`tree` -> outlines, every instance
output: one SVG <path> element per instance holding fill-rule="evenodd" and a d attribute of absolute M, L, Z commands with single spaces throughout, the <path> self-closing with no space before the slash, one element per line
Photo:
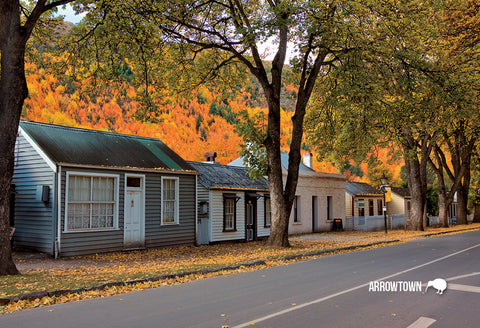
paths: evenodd
<path fill-rule="evenodd" d="M 74 0 L 61 0 L 55 1 L 39 0 L 30 7 L 25 6 L 23 1 L 0 0 L 0 52 L 1 56 L 0 77 L 0 151 L 1 155 L 0 160 L 0 275 L 17 274 L 18 272 L 12 259 L 9 235 L 10 191 L 14 165 L 14 149 L 22 106 L 28 94 L 28 90 L 25 77 L 25 69 L 24 65 L 26 45 L 35 27 L 39 22 L 42 14 L 50 12 L 58 6 L 66 4 Z"/>
<path fill-rule="evenodd" d="M 431 113 L 435 111 L 434 91 L 425 74 L 434 68 L 429 56 L 435 48 L 435 39 L 431 37 L 435 30 L 429 19 L 434 11 L 428 2 L 412 1 L 411 2 L 381 3 L 373 2 L 369 28 L 364 31 L 369 37 L 370 42 L 356 49 L 337 66 L 329 77 L 320 85 L 318 105 L 311 108 L 307 132 L 312 143 L 326 147 L 323 151 L 331 150 L 344 160 L 349 157 L 357 162 L 363 160 L 374 145 L 395 143 L 401 148 L 412 201 L 411 214 L 406 224 L 407 230 L 423 230 L 423 220 L 426 207 L 427 179 L 427 164 L 436 136 L 435 128 L 438 124 L 438 119 Z"/>
<path fill-rule="evenodd" d="M 480 27 L 480 9 L 475 1 L 464 1 L 450 0 L 445 2 L 441 10 L 437 11 L 436 19 L 439 23 L 440 44 L 436 57 L 437 70 L 428 75 L 433 83 L 438 85 L 437 93 L 440 99 L 439 104 L 439 114 L 443 117 L 442 121 L 447 123 L 439 127 L 440 137 L 437 144 L 434 148 L 434 159 L 430 162 L 437 175 L 439 183 L 439 218 L 444 226 L 448 226 L 447 211 L 457 193 L 458 210 L 457 215 L 457 224 L 467 224 L 467 203 L 470 186 L 472 157 L 480 136 L 480 129 L 477 123 L 479 119 L 478 109 L 479 105 L 478 98 L 479 83 L 478 72 L 478 61 L 480 53 L 478 34 Z M 449 188 L 445 182 L 444 172 L 452 182 Z"/>
<path fill-rule="evenodd" d="M 194 54 L 188 58 L 194 60 L 201 52 L 208 51 L 209 57 L 213 62 L 209 67 L 214 71 L 226 65 L 244 65 L 261 85 L 268 105 L 268 120 L 265 139 L 263 140 L 266 150 L 272 207 L 272 226 L 268 244 L 276 246 L 288 246 L 288 222 L 294 199 L 298 176 L 305 110 L 313 90 L 315 83 L 323 68 L 336 61 L 338 56 L 347 51 L 355 38 L 353 31 L 359 27 L 358 17 L 363 16 L 358 11 L 361 7 L 356 2 L 320 1 L 250 1 L 230 0 L 210 1 L 179 0 L 170 2 L 158 1 L 149 3 L 143 8 L 141 3 L 133 1 L 119 2 L 117 6 L 132 9 L 134 4 L 137 17 L 159 27 L 163 33 L 162 40 L 183 46 Z M 290 144 L 288 173 L 284 186 L 280 156 L 280 121 L 282 82 L 287 55 L 287 50 L 290 46 L 295 48 L 296 56 L 293 61 L 297 79 L 295 113 L 292 118 L 293 129 Z M 276 40 L 275 54 L 269 70 L 260 52 L 260 45 L 272 39 Z"/>

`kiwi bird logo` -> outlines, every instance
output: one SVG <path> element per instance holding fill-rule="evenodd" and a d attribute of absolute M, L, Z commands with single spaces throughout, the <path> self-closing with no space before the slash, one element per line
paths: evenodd
<path fill-rule="evenodd" d="M 447 287 L 447 283 L 444 279 L 438 278 L 431 281 L 428 281 L 428 283 L 425 292 L 426 293 L 428 289 L 428 287 L 433 286 L 436 290 L 437 288 L 437 294 L 443 294 L 444 291 Z"/>

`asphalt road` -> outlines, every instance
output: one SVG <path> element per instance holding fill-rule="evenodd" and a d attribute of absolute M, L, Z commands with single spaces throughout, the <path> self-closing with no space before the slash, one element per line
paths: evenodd
<path fill-rule="evenodd" d="M 480 230 L 461 234 L 418 240 L 403 244 L 327 257 L 251 272 L 200 280 L 176 286 L 164 287 L 126 294 L 23 311 L 0 316 L 0 327 L 30 328 L 45 327 L 146 327 L 218 327 L 227 326 L 231 328 L 250 327 L 381 327 L 398 328 L 480 327 L 480 313 L 478 309 L 480 298 Z M 400 291 L 394 292 L 374 291 L 372 283 L 381 281 L 393 283 L 402 282 L 422 283 L 421 290 L 416 292 Z M 425 294 L 425 285 L 436 278 L 448 279 L 448 287 L 441 296 L 432 286 Z"/>

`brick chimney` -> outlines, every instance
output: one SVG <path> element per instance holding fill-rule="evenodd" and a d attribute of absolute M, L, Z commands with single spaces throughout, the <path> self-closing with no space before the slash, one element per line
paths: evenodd
<path fill-rule="evenodd" d="M 217 156 L 217 153 L 215 152 L 206 152 L 205 154 L 204 152 L 205 161 L 209 163 L 215 163 L 215 160 Z"/>

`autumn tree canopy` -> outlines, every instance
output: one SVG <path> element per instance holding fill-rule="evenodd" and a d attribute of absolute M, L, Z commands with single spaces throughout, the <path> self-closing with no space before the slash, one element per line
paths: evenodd
<path fill-rule="evenodd" d="M 475 114 L 478 110 L 478 89 L 473 71 L 476 63 L 451 52 L 456 47 L 445 33 L 452 30 L 446 26 L 446 13 L 453 13 L 446 4 L 441 12 L 435 3 L 413 1 L 406 3 L 398 3 L 377 11 L 377 23 L 372 25 L 369 31 L 372 43 L 369 48 L 357 49 L 336 68 L 330 78 L 324 81 L 319 99 L 311 109 L 307 125 L 311 142 L 320 146 L 324 153 L 336 154 L 337 158 L 356 158 L 360 159 L 379 143 L 396 143 L 402 150 L 412 201 L 412 210 L 406 229 L 422 230 L 426 204 L 427 184 L 427 169 L 430 162 L 441 175 L 453 165 L 451 197 L 461 185 L 460 181 L 468 182 L 469 157 L 477 138 Z M 455 161 L 447 164 L 443 150 L 447 150 Z"/>

